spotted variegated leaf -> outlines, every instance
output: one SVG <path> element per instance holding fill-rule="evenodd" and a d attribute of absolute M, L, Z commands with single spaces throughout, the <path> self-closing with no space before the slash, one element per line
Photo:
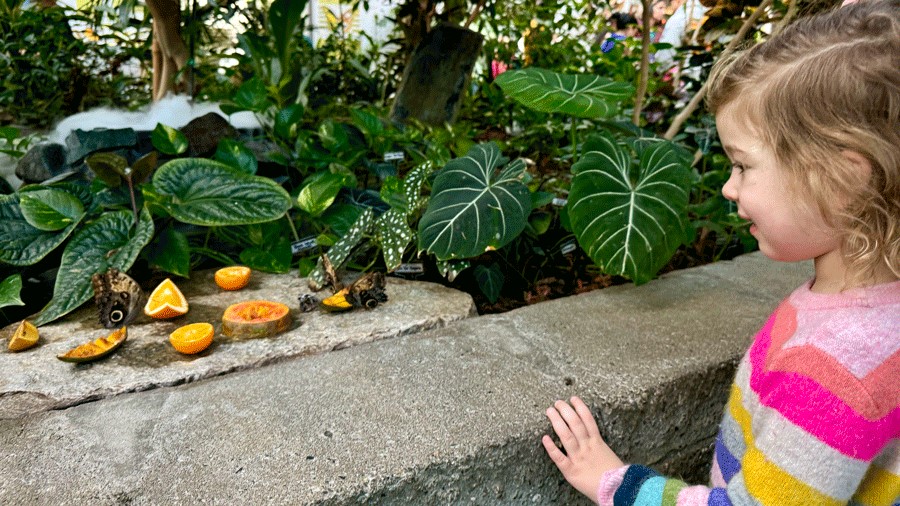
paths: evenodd
<path fill-rule="evenodd" d="M 328 251 L 328 257 L 335 269 L 339 269 L 347 259 L 352 251 L 360 242 L 365 234 L 371 234 L 375 221 L 373 212 L 371 208 L 366 208 L 360 215 L 345 235 L 338 240 Z M 309 276 L 308 281 L 308 285 L 312 290 L 317 291 L 323 288 L 325 284 L 325 271 L 321 258 L 317 261 L 317 266 Z"/>
<path fill-rule="evenodd" d="M 402 263 L 402 256 L 408 245 L 413 239 L 415 235 L 408 225 L 406 213 L 399 209 L 394 208 L 384 213 L 377 219 L 376 226 L 376 231 L 380 241 L 386 267 L 389 272 L 395 269 Z"/>
<path fill-rule="evenodd" d="M 411 213 L 424 206 L 427 202 L 427 198 L 421 196 L 421 188 L 427 177 L 431 175 L 435 169 L 434 165 L 431 161 L 427 161 L 412 169 L 405 177 L 403 189 L 408 205 L 408 212 Z"/>
<path fill-rule="evenodd" d="M 436 265 L 439 271 L 447 280 L 451 282 L 463 271 L 471 266 L 471 262 L 467 260 L 449 260 L 445 261 L 438 261 Z"/>

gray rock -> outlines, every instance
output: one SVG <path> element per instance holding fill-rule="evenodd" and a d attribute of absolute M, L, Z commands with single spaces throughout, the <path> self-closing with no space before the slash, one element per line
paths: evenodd
<path fill-rule="evenodd" d="M 66 162 L 66 148 L 58 143 L 42 143 L 32 147 L 18 162 L 15 172 L 16 176 L 26 184 L 39 183 L 48 180 L 69 170 L 69 166 Z"/>
<path fill-rule="evenodd" d="M 134 130 L 130 128 L 116 129 L 101 129 L 87 131 L 78 129 L 72 131 L 66 138 L 66 145 L 68 149 L 66 161 L 69 165 L 75 166 L 91 153 L 102 151 L 109 151 L 119 148 L 129 148 L 137 145 L 137 136 Z"/>

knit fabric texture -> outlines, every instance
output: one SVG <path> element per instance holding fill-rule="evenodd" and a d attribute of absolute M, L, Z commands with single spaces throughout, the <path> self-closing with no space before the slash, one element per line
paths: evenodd
<path fill-rule="evenodd" d="M 709 487 L 690 486 L 678 480 L 665 477 L 642 465 L 629 465 L 607 472 L 600 483 L 597 500 L 600 505 L 735 505 L 754 504 L 786 506 L 847 504 L 865 506 L 888 506 L 900 504 L 900 281 L 834 294 L 811 293 L 811 281 L 798 288 L 782 302 L 760 330 L 738 368 L 716 440 Z"/>

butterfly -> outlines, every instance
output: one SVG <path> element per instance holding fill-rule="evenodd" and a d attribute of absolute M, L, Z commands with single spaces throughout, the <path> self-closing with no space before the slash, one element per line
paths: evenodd
<path fill-rule="evenodd" d="M 328 311 L 342 311 L 362 307 L 368 309 L 373 309 L 379 304 L 388 300 L 385 290 L 385 275 L 380 272 L 371 272 L 364 275 L 347 287 L 343 287 L 327 255 L 323 255 L 322 258 L 327 282 L 331 285 L 334 295 L 325 299 L 321 303 L 321 307 Z"/>
<path fill-rule="evenodd" d="M 92 283 L 94 291 L 94 299 L 99 311 L 99 321 L 106 328 L 116 328 L 126 325 L 139 315 L 144 297 L 144 292 L 134 279 L 115 268 L 111 268 L 103 273 L 97 273 L 92 276 Z"/>

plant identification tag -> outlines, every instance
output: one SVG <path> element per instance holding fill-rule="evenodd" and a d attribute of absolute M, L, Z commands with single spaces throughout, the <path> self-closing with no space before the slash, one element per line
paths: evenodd
<path fill-rule="evenodd" d="M 394 161 L 401 161 L 405 159 L 405 155 L 403 151 L 396 151 L 392 152 L 385 152 L 383 159 L 385 162 Z"/>
<path fill-rule="evenodd" d="M 292 255 L 297 255 L 315 248 L 317 245 L 316 236 L 309 236 L 305 238 L 291 243 L 291 247 Z"/>

